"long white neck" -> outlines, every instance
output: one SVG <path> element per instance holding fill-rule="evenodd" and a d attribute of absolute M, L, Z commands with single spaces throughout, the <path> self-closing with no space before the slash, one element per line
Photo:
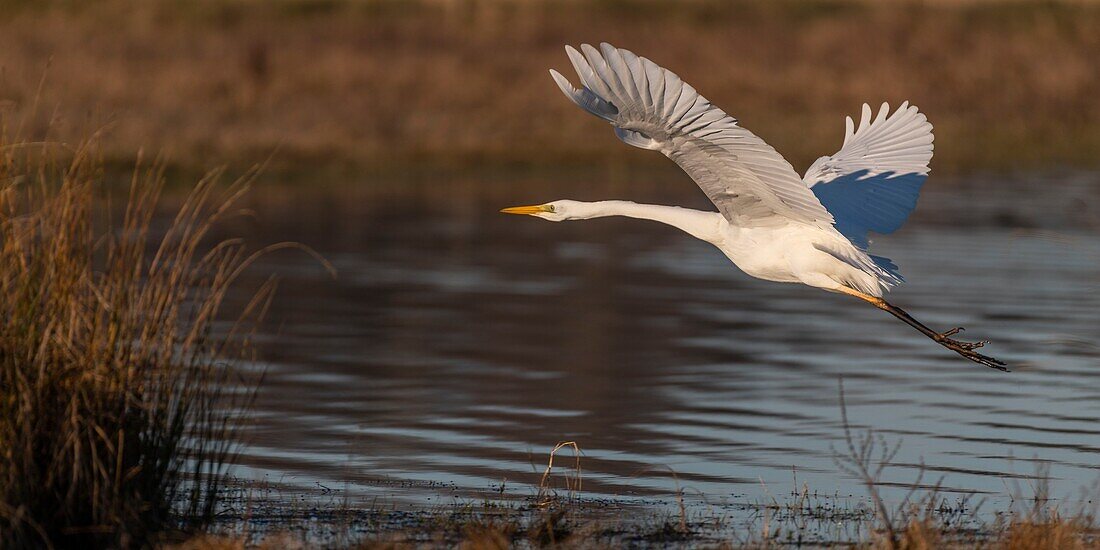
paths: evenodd
<path fill-rule="evenodd" d="M 699 239 L 714 243 L 721 237 L 722 216 L 715 212 L 707 212 L 679 207 L 658 205 L 640 204 L 629 201 L 613 200 L 585 203 L 574 203 L 571 219 L 587 219 L 614 216 L 621 216 L 655 221 L 678 228 Z"/>

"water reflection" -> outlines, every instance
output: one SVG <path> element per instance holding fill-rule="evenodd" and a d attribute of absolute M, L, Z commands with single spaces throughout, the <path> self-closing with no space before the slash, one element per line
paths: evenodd
<path fill-rule="evenodd" d="M 576 440 L 584 451 L 584 488 L 590 496 L 644 501 L 666 497 L 675 489 L 669 468 L 691 492 L 713 502 L 789 490 L 795 479 L 823 492 L 862 493 L 857 484 L 839 473 L 832 459 L 842 434 L 837 396 L 837 379 L 843 375 L 853 427 L 871 427 L 904 444 L 886 482 L 908 485 L 923 467 L 948 491 L 1001 494 L 1010 479 L 1035 473 L 1034 459 L 1051 465 L 1055 494 L 1064 495 L 1100 477 L 1100 292 L 1100 240 L 1096 212 L 1100 175 L 1055 177 L 1058 193 L 1034 195 L 1035 178 L 931 184 L 908 228 L 875 244 L 875 251 L 896 260 L 909 281 L 891 297 L 933 327 L 968 326 L 967 337 L 995 339 L 993 351 L 1017 369 L 1008 375 L 965 362 L 866 304 L 807 288 L 757 281 L 740 274 L 711 246 L 654 223 L 610 219 L 557 224 L 497 215 L 498 197 L 460 196 L 433 202 L 409 193 L 384 196 L 353 188 L 255 194 L 261 216 L 247 232 L 260 243 L 292 238 L 316 246 L 340 271 L 337 281 L 298 255 L 282 254 L 267 257 L 258 272 L 275 270 L 283 277 L 262 347 L 268 371 L 243 472 L 308 487 L 316 481 L 386 498 L 419 500 L 500 490 L 527 495 L 557 441 Z M 686 194 L 631 199 L 685 203 Z"/>

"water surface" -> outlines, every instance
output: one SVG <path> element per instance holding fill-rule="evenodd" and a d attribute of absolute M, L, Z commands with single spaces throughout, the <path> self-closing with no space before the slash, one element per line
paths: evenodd
<path fill-rule="evenodd" d="M 337 489 L 385 501 L 427 503 L 481 495 L 530 495 L 554 444 L 574 440 L 582 449 L 584 497 L 662 506 L 680 486 L 693 502 L 715 504 L 780 496 L 803 484 L 823 493 L 864 494 L 858 482 L 838 470 L 834 460 L 844 444 L 837 385 L 842 376 L 852 430 L 872 428 L 902 447 L 882 480 L 887 484 L 937 483 L 947 495 L 1005 495 L 1027 487 L 1036 472 L 1048 467 L 1055 496 L 1071 497 L 1100 477 L 1100 175 L 1060 175 L 930 182 L 914 217 L 898 234 L 877 238 L 872 250 L 896 261 L 909 281 L 888 297 L 933 327 L 966 326 L 968 338 L 994 340 L 987 352 L 1009 362 L 1015 372 L 1005 374 L 964 361 L 882 312 L 849 298 L 803 287 L 754 280 L 738 272 L 717 250 L 665 226 L 643 221 L 610 219 L 555 224 L 495 213 L 500 206 L 566 197 L 565 186 L 586 198 L 602 197 L 582 180 L 487 193 L 371 193 L 370 184 L 256 194 L 258 217 L 246 231 L 257 243 L 291 239 L 313 245 L 340 271 L 335 281 L 304 256 L 282 253 L 266 257 L 256 272 L 279 272 L 281 284 L 262 343 L 266 376 L 240 474 L 305 487 Z M 665 197 L 620 190 L 613 197 L 707 206 L 686 180 L 676 180 Z"/>

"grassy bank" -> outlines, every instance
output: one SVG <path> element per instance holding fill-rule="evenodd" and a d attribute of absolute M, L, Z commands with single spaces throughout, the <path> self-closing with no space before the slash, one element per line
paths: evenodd
<path fill-rule="evenodd" d="M 41 129 L 52 123 L 54 138 L 74 141 L 91 127 L 110 122 L 113 140 L 104 153 L 108 161 L 130 167 L 134 151 L 151 142 L 165 148 L 179 168 L 199 172 L 227 159 L 242 167 L 277 152 L 271 171 L 304 178 L 320 167 L 327 178 L 350 178 L 366 170 L 524 166 L 660 163 L 664 159 L 620 144 L 602 123 L 580 112 L 561 96 L 545 70 L 569 68 L 561 45 L 605 40 L 632 49 L 671 68 L 790 157 L 797 168 L 839 148 L 845 115 L 858 113 L 860 103 L 910 100 L 926 111 L 936 128 L 935 172 L 1100 164 L 1100 76 L 1094 52 L 1100 51 L 1100 4 L 1089 2 L 852 2 L 841 0 L 783 0 L 778 2 L 537 0 L 532 2 L 395 0 L 134 2 L 110 0 L 93 3 L 4 3 L 0 8 L 0 104 L 14 116 L 31 111 L 41 75 L 48 74 L 36 123 Z"/>

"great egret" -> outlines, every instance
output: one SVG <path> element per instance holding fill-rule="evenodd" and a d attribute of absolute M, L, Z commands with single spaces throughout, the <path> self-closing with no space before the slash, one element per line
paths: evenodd
<path fill-rule="evenodd" d="M 873 119 L 870 107 L 864 103 L 858 128 L 848 116 L 843 145 L 835 155 L 818 158 L 800 179 L 789 162 L 757 136 L 737 124 L 737 120 L 709 102 L 675 74 L 634 53 L 603 43 L 599 50 L 585 43 L 579 51 L 567 45 L 566 50 L 583 86 L 578 90 L 556 70 L 549 71 L 564 94 L 581 108 L 609 122 L 620 139 L 631 146 L 659 151 L 677 163 L 701 188 L 721 213 L 620 201 L 582 202 L 564 199 L 540 205 L 505 208 L 503 213 L 532 215 L 550 221 L 580 220 L 610 216 L 623 216 L 662 222 L 714 245 L 748 275 L 765 280 L 803 284 L 856 297 L 894 315 L 939 344 L 972 361 L 1006 372 L 1003 362 L 975 351 L 987 342 L 963 342 L 952 338 L 962 327 L 938 333 L 883 299 L 883 292 L 904 281 L 890 259 L 867 254 L 869 230 L 884 234 L 898 230 L 914 207 L 933 152 L 932 126 L 923 114 L 906 102 L 891 114 L 885 102 Z"/>

